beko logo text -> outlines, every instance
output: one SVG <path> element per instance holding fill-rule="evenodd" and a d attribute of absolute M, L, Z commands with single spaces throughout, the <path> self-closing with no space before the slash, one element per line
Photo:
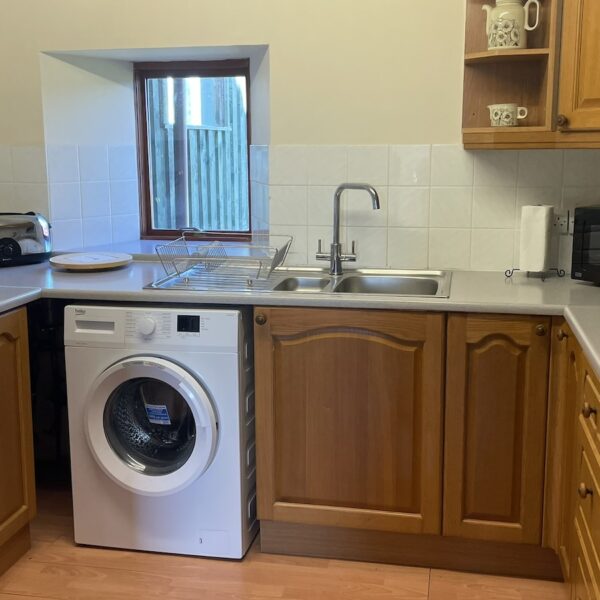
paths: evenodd
<path fill-rule="evenodd" d="M 75 310 L 75 314 L 78 315 L 84 315 L 86 314 L 86 310 L 85 309 L 81 309 L 77 308 Z"/>

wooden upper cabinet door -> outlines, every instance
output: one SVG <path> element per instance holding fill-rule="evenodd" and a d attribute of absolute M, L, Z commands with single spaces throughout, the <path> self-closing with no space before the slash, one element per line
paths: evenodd
<path fill-rule="evenodd" d="M 256 308 L 255 344 L 258 481 L 259 518 L 270 520 L 410 533 L 441 533 L 441 511 L 442 397 L 444 362 L 445 316 L 441 314 L 359 310 Z"/>
<path fill-rule="evenodd" d="M 29 371 L 26 309 L 20 309 L 0 316 L 0 404 L 2 415 L 0 419 L 0 555 L 2 545 L 27 524 L 35 514 L 35 492 Z"/>
<path fill-rule="evenodd" d="M 484 315 L 451 315 L 448 319 L 447 375 L 445 439 L 444 535 L 485 540 L 539 544 L 541 539 L 550 329 L 550 318 Z"/>
<path fill-rule="evenodd" d="M 600 130 L 600 69 L 598 65 L 600 54 L 600 3 L 596 0 L 565 0 L 564 4 L 559 93 L 559 113 L 565 116 L 567 121 L 564 131 L 575 130 Z"/>

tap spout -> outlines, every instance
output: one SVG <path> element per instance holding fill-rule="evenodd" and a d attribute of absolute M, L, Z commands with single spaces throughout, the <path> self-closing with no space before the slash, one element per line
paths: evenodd
<path fill-rule="evenodd" d="M 330 275 L 342 275 L 340 233 L 340 206 L 342 193 L 346 190 L 362 190 L 367 192 L 371 196 L 372 204 L 374 210 L 380 209 L 380 200 L 377 192 L 373 186 L 369 184 L 357 183 L 346 183 L 339 185 L 334 194 L 333 221 L 333 241 L 331 247 L 331 252 Z"/>

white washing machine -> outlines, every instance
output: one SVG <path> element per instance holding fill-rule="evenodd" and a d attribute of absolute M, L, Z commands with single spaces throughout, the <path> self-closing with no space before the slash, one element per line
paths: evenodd
<path fill-rule="evenodd" d="M 69 423 L 74 512 L 75 542 L 82 544 L 171 553 L 230 558 L 242 558 L 258 530 L 255 489 L 254 412 L 250 319 L 242 311 L 175 308 L 138 308 L 106 306 L 67 306 L 65 310 L 65 335 Z"/>

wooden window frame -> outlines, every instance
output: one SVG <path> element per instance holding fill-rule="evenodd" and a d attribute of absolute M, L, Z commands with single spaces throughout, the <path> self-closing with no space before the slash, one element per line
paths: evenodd
<path fill-rule="evenodd" d="M 229 240 L 248 240 L 252 234 L 252 210 L 250 176 L 251 121 L 250 116 L 250 67 L 249 59 L 230 59 L 232 60 L 202 61 L 145 62 L 134 63 L 134 98 L 135 106 L 140 208 L 141 239 L 173 239 L 182 236 L 181 230 L 154 229 L 152 221 L 150 175 L 148 149 L 148 133 L 146 103 L 146 79 L 172 76 L 183 77 L 229 77 L 244 76 L 246 81 L 246 110 L 248 178 L 247 182 L 249 206 L 248 211 L 249 227 L 248 231 L 232 232 L 206 232 L 195 234 L 186 234 L 199 239 L 212 240 L 225 238 Z"/>

